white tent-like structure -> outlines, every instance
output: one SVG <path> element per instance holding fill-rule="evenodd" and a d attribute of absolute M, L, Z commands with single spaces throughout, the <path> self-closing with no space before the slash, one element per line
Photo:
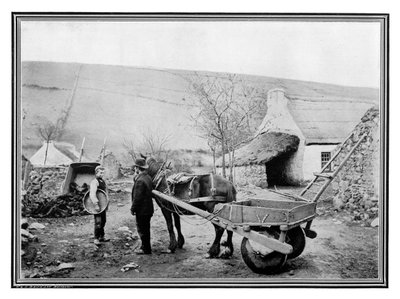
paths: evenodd
<path fill-rule="evenodd" d="M 42 147 L 29 159 L 32 165 L 37 166 L 53 166 L 68 165 L 74 161 L 72 160 L 56 148 L 53 141 L 48 142 L 50 143 L 44 142 Z M 46 155 L 46 149 L 47 151 L 47 158 Z"/>

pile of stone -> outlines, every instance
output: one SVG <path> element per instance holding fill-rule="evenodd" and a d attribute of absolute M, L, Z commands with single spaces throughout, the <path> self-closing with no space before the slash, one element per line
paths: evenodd
<path fill-rule="evenodd" d="M 35 225 L 31 227 L 26 219 L 22 219 L 21 222 L 21 241 L 22 247 L 26 247 L 29 243 L 34 241 L 37 242 L 38 240 L 38 238 L 33 234 L 31 232 L 32 229 L 36 229 L 35 227 L 36 223 Z"/>
<path fill-rule="evenodd" d="M 353 137 L 346 143 L 345 147 L 336 160 L 336 166 L 348 153 L 363 134 L 368 134 L 364 140 L 356 150 L 332 183 L 333 195 L 333 202 L 336 209 L 345 209 L 351 213 L 353 220 L 371 222 L 378 216 L 379 206 L 379 155 L 380 151 L 379 126 L 379 111 L 376 106 L 367 111 L 359 124 L 355 128 Z"/>
<path fill-rule="evenodd" d="M 119 193 L 123 192 L 127 193 L 131 193 L 133 185 L 133 179 L 126 180 L 112 181 L 107 182 L 107 186 L 110 194 L 115 193 Z"/>
<path fill-rule="evenodd" d="M 59 195 L 61 191 L 61 187 L 65 177 L 66 172 L 66 168 L 61 167 L 45 168 L 35 168 L 30 174 L 30 183 L 29 183 L 22 199 L 22 215 L 25 217 L 33 217 L 37 218 L 48 217 L 67 217 L 77 215 L 82 215 L 87 214 L 82 205 L 82 199 L 84 195 L 88 190 L 88 186 L 80 187 L 71 184 L 71 192 L 64 195 Z"/>
<path fill-rule="evenodd" d="M 38 238 L 32 233 L 32 229 L 33 230 L 44 227 L 44 226 L 38 223 L 34 223 L 33 225 L 29 225 L 28 221 L 25 219 L 21 219 L 21 228 L 20 232 L 21 236 L 21 256 L 29 259 L 33 259 L 36 255 L 36 251 L 34 250 L 28 250 L 28 247 L 30 243 L 34 242 L 38 242 Z"/>
<path fill-rule="evenodd" d="M 121 167 L 120 170 L 122 176 L 125 177 L 132 177 L 134 175 L 134 171 L 133 167 Z"/>

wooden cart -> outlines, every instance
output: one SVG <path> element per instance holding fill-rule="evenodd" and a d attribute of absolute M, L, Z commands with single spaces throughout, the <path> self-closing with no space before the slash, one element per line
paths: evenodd
<path fill-rule="evenodd" d="M 171 202 L 182 208 L 194 213 L 225 229 L 230 230 L 242 236 L 241 252 L 244 261 L 254 272 L 261 273 L 272 273 L 282 267 L 288 258 L 294 258 L 300 255 L 305 247 L 305 239 L 306 235 L 314 237 L 317 235 L 308 228 L 302 228 L 300 225 L 312 220 L 316 215 L 316 203 L 290 200 L 284 195 L 271 192 L 272 199 L 251 198 L 244 201 L 234 202 L 221 204 L 217 204 L 213 213 L 199 209 L 172 196 L 153 190 L 153 194 Z"/>
<path fill-rule="evenodd" d="M 172 196 L 153 190 L 153 194 L 166 200 L 182 208 L 205 218 L 215 224 L 243 236 L 241 247 L 241 254 L 246 265 L 256 273 L 274 273 L 284 265 L 287 259 L 298 257 L 304 250 L 306 242 L 306 237 L 314 238 L 318 235 L 311 228 L 312 220 L 317 216 L 316 211 L 317 202 L 324 191 L 341 169 L 354 151 L 359 145 L 366 135 L 361 136 L 355 145 L 333 172 L 327 172 L 326 169 L 333 169 L 330 166 L 343 148 L 345 143 L 354 135 L 351 134 L 342 144 L 327 164 L 322 168 L 320 173 L 315 173 L 315 179 L 310 182 L 298 196 L 271 190 L 265 198 L 249 198 L 243 201 L 216 204 L 213 214 L 195 207 Z M 311 200 L 302 197 L 312 190 L 312 186 L 322 180 L 323 182 Z"/>

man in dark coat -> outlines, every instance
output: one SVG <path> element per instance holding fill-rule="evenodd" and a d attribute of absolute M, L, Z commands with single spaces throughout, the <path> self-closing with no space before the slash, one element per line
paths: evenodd
<path fill-rule="evenodd" d="M 132 201 L 131 214 L 136 216 L 137 230 L 142 243 L 140 250 L 135 253 L 140 254 L 151 254 L 150 233 L 150 221 L 152 216 L 154 212 L 152 197 L 152 181 L 150 176 L 147 172 L 148 166 L 146 163 L 145 159 L 140 158 L 136 160 L 134 166 L 135 170 L 138 174 L 135 179 L 135 182 L 132 191 Z"/>

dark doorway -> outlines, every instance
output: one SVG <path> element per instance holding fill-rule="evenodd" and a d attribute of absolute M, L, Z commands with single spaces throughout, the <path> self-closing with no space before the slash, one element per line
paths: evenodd
<path fill-rule="evenodd" d="M 281 186 L 285 186 L 290 184 L 287 181 L 287 177 L 285 174 L 286 167 L 288 159 L 290 155 L 291 154 L 284 154 L 274 158 L 265 164 L 266 168 L 266 172 L 268 187 Z"/>

